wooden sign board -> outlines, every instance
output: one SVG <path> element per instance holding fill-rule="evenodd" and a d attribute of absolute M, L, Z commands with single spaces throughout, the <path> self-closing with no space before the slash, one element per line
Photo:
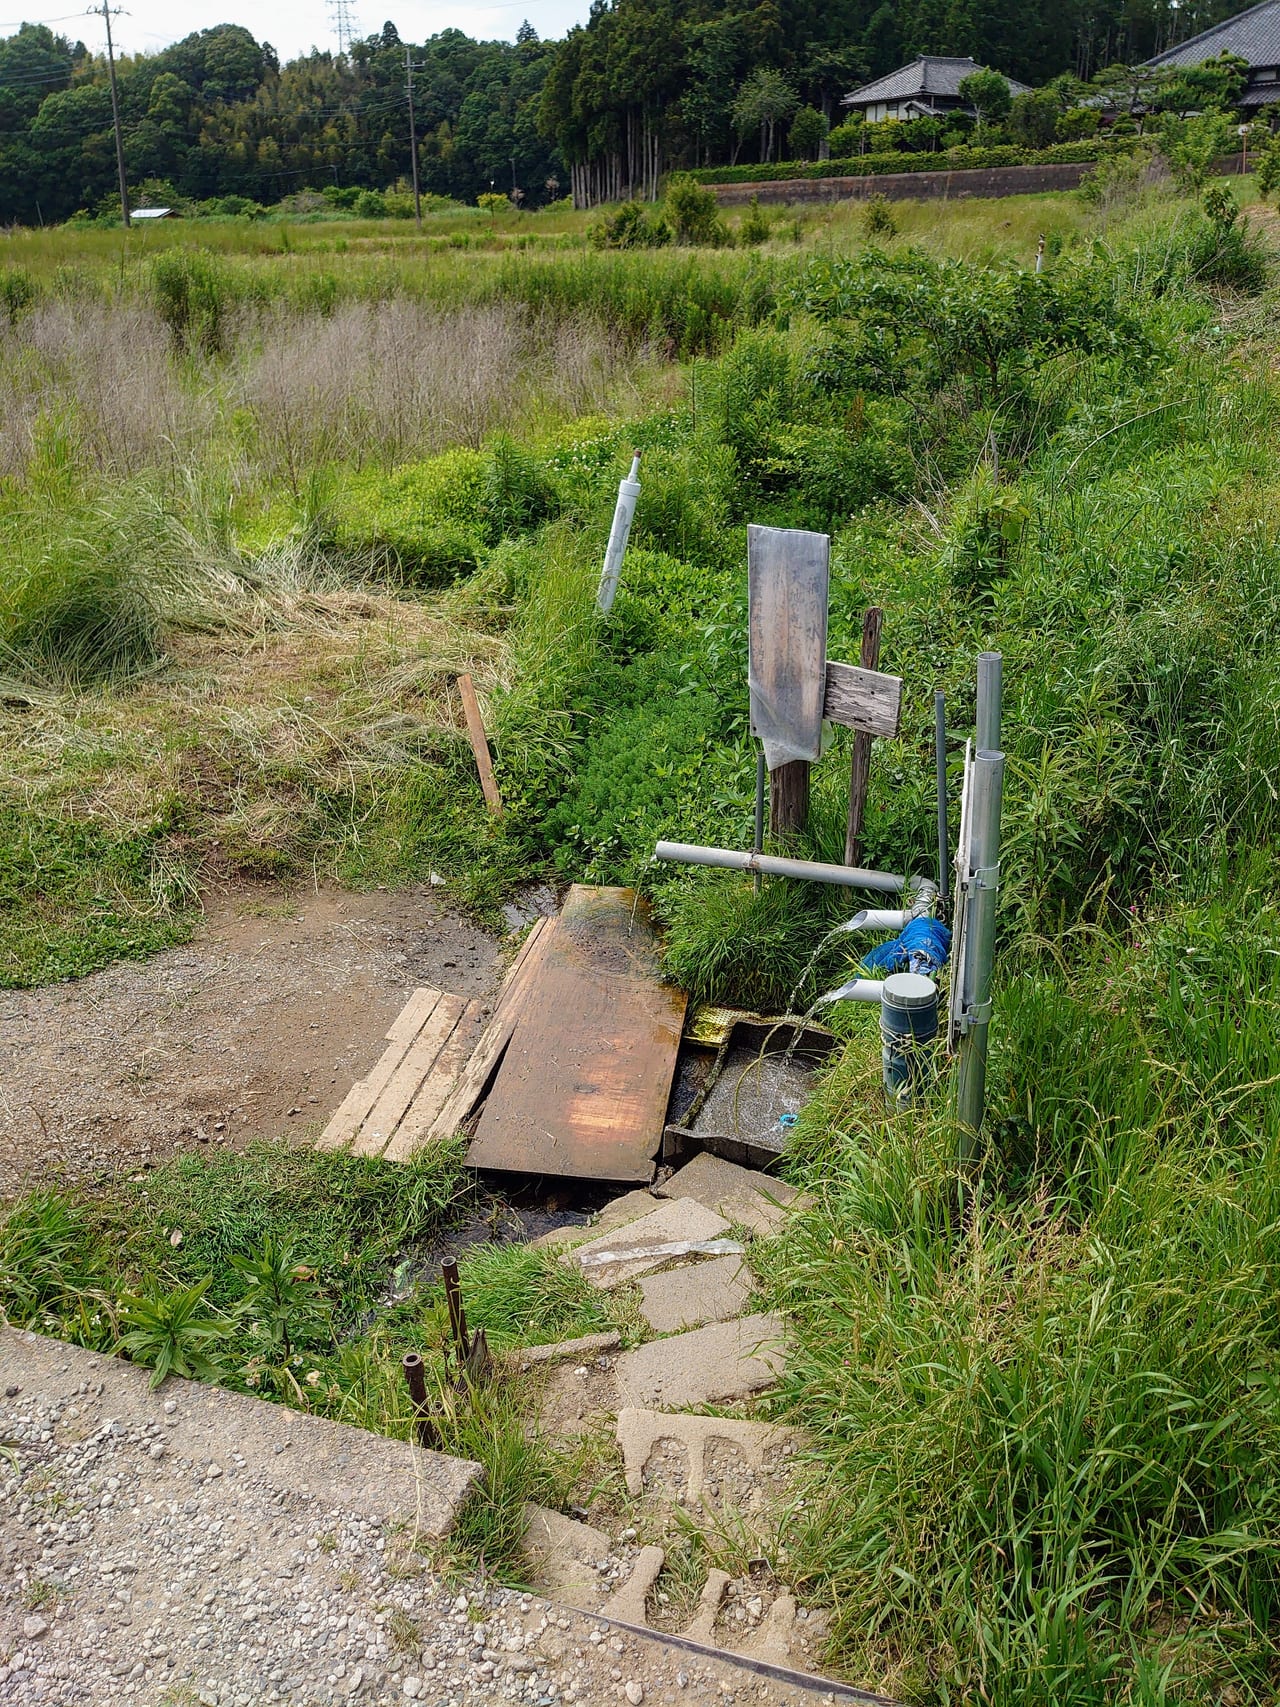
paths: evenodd
<path fill-rule="evenodd" d="M 820 754 L 826 692 L 826 657 L 830 540 L 825 534 L 752 525 L 748 527 L 749 679 L 752 733 L 761 740 L 770 772 L 789 762 L 815 760 Z"/>
<path fill-rule="evenodd" d="M 823 718 L 871 736 L 897 737 L 900 727 L 902 679 L 876 671 L 829 660 L 826 664 Z"/>

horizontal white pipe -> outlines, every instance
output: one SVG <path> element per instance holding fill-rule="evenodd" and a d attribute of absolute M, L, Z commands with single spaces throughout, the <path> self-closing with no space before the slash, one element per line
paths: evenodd
<path fill-rule="evenodd" d="M 831 1005 L 838 1001 L 849 1000 L 854 1001 L 880 1003 L 882 999 L 883 981 L 878 979 L 856 978 L 843 985 L 818 997 L 815 1006 Z"/>
<path fill-rule="evenodd" d="M 908 916 L 903 910 L 881 909 L 864 909 L 855 915 L 844 928 L 848 933 L 886 930 L 901 931 Z"/>
<path fill-rule="evenodd" d="M 736 851 L 661 841 L 655 847 L 654 860 L 735 870 L 786 877 L 849 887 L 858 887 L 888 893 L 902 893 L 907 882 L 902 876 L 846 866 L 779 857 L 761 853 Z"/>

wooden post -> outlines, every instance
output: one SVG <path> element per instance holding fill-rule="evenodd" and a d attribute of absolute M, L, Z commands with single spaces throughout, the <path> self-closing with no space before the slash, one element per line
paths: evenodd
<path fill-rule="evenodd" d="M 770 797 L 770 821 L 771 833 L 776 836 L 786 836 L 803 830 L 807 823 L 810 793 L 810 762 L 803 759 L 783 764 L 771 772 L 769 777 Z"/>
<path fill-rule="evenodd" d="M 477 765 L 482 788 L 489 811 L 496 816 L 502 816 L 503 810 L 500 794 L 493 771 L 486 732 L 471 676 L 465 673 L 456 679 L 462 699 L 469 737 Z"/>
<path fill-rule="evenodd" d="M 851 766 L 851 780 L 845 849 L 845 865 L 856 866 L 861 865 L 861 837 L 869 777 L 872 736 L 859 730 L 854 737 Z M 883 608 L 873 607 L 865 613 L 861 644 L 860 663 L 863 668 L 874 671 L 878 669 L 881 635 L 883 623 Z"/>

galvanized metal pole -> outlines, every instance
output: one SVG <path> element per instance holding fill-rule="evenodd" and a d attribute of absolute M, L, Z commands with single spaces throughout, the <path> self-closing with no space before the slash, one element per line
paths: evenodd
<path fill-rule="evenodd" d="M 948 868 L 949 864 L 948 839 L 946 756 L 946 728 L 945 695 L 940 689 L 935 694 L 935 749 L 937 804 L 938 860 L 938 900 L 940 912 L 945 916 L 949 900 Z"/>
<path fill-rule="evenodd" d="M 1001 736 L 1002 714 L 1002 654 L 995 652 L 984 652 L 979 655 L 977 663 L 977 698 L 975 751 L 997 752 L 1002 750 Z"/>
<path fill-rule="evenodd" d="M 762 746 L 757 753 L 753 847 L 753 853 L 760 854 L 763 850 L 764 818 L 765 798 L 767 779 L 766 760 Z M 756 894 L 762 890 L 762 875 L 757 871 L 754 878 L 754 887 Z"/>
<path fill-rule="evenodd" d="M 996 912 L 999 878 L 999 845 L 1004 769 L 1004 753 L 981 751 L 974 758 L 969 869 L 964 875 L 968 885 L 964 963 L 961 969 L 961 1031 L 957 1077 L 958 1152 L 962 1163 L 972 1158 L 985 1116 L 985 1096 Z"/>

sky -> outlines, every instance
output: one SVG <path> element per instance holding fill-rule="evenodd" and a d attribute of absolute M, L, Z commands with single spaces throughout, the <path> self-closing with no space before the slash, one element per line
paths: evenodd
<path fill-rule="evenodd" d="M 251 0 L 122 0 L 123 14 L 112 19 L 113 39 L 121 52 L 154 51 L 192 32 L 221 23 L 242 23 L 260 41 L 270 41 L 282 61 L 307 52 L 312 47 L 331 48 L 337 45 L 327 0 L 272 0 L 256 4 Z M 589 0 L 491 0 L 476 5 L 454 4 L 451 0 L 347 0 L 357 37 L 377 32 L 389 16 L 405 40 L 420 41 L 450 27 L 484 39 L 512 39 L 526 17 L 542 37 L 557 37 L 588 16 Z M 106 47 L 102 21 L 45 1 L 27 14 L 31 22 L 42 22 L 97 51 Z M 5 0 L 0 0 L 6 18 L 0 20 L 0 34 L 10 34 L 23 19 L 20 13 L 9 14 Z"/>

